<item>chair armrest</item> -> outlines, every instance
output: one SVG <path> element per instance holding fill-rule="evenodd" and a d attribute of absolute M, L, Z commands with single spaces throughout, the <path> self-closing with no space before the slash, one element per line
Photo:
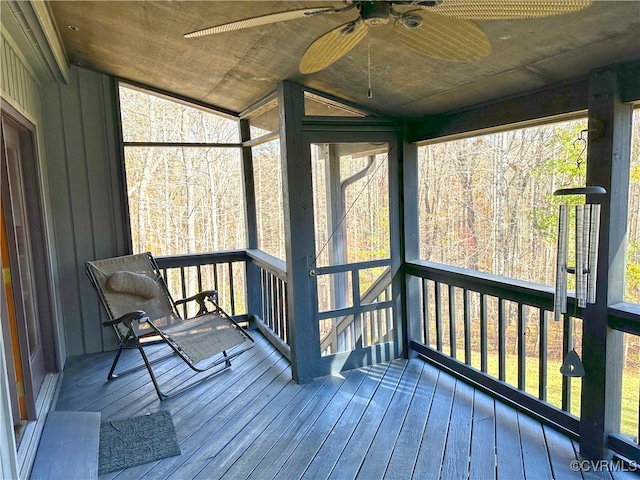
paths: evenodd
<path fill-rule="evenodd" d="M 217 306 L 218 298 L 218 292 L 215 290 L 205 290 L 193 296 L 175 301 L 175 304 L 178 305 L 186 303 L 190 301 L 196 301 L 199 306 L 199 310 L 197 316 L 209 312 L 204 302 L 207 300 L 211 301 L 215 306 L 217 311 L 218 305 Z"/>
<path fill-rule="evenodd" d="M 112 326 L 121 323 L 130 324 L 131 322 L 136 320 L 139 321 L 147 317 L 146 312 L 140 310 L 132 311 L 116 319 L 104 321 L 102 324 L 104 326 Z"/>

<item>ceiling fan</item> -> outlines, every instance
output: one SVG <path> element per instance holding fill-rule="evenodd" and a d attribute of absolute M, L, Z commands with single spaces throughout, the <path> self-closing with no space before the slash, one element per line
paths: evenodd
<path fill-rule="evenodd" d="M 497 20 L 541 17 L 567 13 L 588 7 L 593 0 L 413 0 L 364 1 L 346 0 L 347 6 L 334 8 L 315 7 L 285 11 L 241 20 L 210 27 L 185 34 L 186 39 L 319 15 L 340 14 L 356 10 L 360 13 L 357 17 L 329 31 L 314 41 L 303 54 L 299 66 L 301 73 L 306 74 L 317 72 L 329 66 L 344 56 L 366 37 L 370 27 L 376 27 L 391 23 L 393 36 L 406 46 L 429 57 L 461 62 L 469 62 L 488 56 L 492 48 L 489 39 L 474 20 Z"/>

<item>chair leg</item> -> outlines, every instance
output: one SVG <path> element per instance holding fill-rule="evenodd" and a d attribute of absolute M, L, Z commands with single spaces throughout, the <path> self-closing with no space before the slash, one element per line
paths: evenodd
<path fill-rule="evenodd" d="M 116 333 L 118 337 L 118 345 L 119 347 L 107 377 L 108 381 L 118 377 L 118 375 L 113 373 L 119 360 L 121 354 L 127 343 L 134 333 L 132 328 L 129 326 L 129 330 L 126 336 L 122 337 L 117 331 Z"/>
<path fill-rule="evenodd" d="M 225 369 L 231 367 L 231 361 L 228 359 L 226 359 L 225 362 Z M 228 355 L 226 351 L 225 349 L 222 353 L 225 358 L 229 356 Z"/>
<path fill-rule="evenodd" d="M 160 389 L 159 385 L 153 372 L 151 365 L 137 336 L 135 338 L 136 345 L 142 357 L 150 376 L 158 396 L 161 401 L 168 397 Z"/>
<path fill-rule="evenodd" d="M 110 382 L 113 378 L 117 378 L 117 375 L 114 375 L 114 371 L 119 360 L 119 359 L 124 347 L 121 343 L 116 354 L 113 362 L 108 374 L 107 379 Z"/>

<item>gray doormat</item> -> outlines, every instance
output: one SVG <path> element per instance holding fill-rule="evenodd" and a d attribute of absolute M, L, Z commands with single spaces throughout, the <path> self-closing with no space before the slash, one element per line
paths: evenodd
<path fill-rule="evenodd" d="M 181 454 L 177 437 L 170 413 L 166 411 L 140 416 L 127 419 L 101 423 L 100 432 L 99 465 L 99 475 Z"/>

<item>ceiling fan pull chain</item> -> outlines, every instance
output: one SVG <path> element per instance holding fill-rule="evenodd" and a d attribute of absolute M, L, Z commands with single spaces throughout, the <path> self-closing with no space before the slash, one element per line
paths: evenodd
<path fill-rule="evenodd" d="M 367 95 L 368 99 L 373 97 L 372 93 L 371 82 L 371 45 L 370 28 L 371 27 L 367 26 L 367 31 L 368 53 L 368 91 Z"/>

